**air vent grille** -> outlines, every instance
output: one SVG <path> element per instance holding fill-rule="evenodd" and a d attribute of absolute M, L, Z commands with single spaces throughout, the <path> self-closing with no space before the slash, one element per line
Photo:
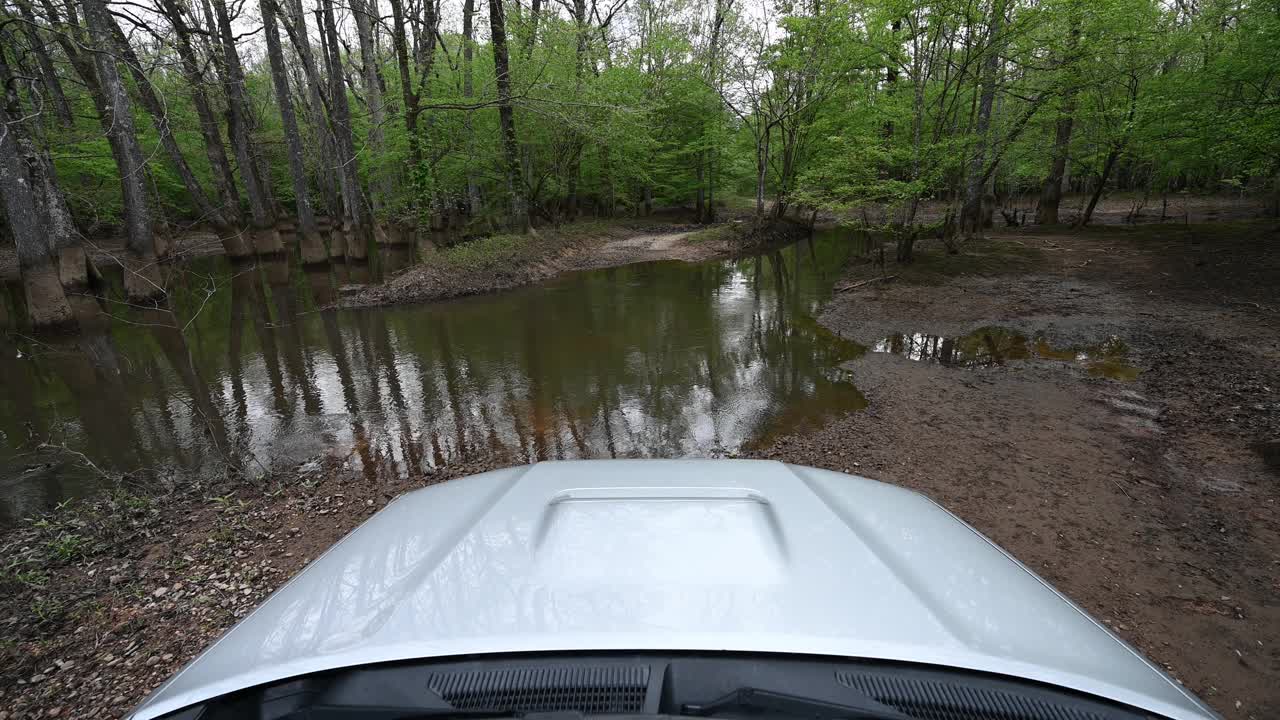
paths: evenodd
<path fill-rule="evenodd" d="M 1106 720 L 1107 716 L 1092 711 L 1063 706 L 1036 698 L 984 688 L 976 688 L 946 682 L 858 672 L 839 671 L 835 674 L 838 683 L 870 695 L 878 701 L 919 720 Z"/>
<path fill-rule="evenodd" d="M 430 676 L 427 685 L 447 702 L 459 709 L 494 709 L 530 712 L 577 711 L 588 714 L 615 713 L 636 713 L 643 710 L 649 677 L 649 666 L 578 666 L 521 668 L 435 673 Z"/>

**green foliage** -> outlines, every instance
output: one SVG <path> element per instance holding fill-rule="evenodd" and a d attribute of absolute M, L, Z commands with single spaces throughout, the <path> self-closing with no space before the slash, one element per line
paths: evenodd
<path fill-rule="evenodd" d="M 574 195 L 581 213 L 634 213 L 651 197 L 654 205 L 686 205 L 728 194 L 754 197 L 759 184 L 780 203 L 835 209 L 877 205 L 908 215 L 920 200 L 959 194 L 976 168 L 1001 195 L 1035 194 L 1046 179 L 1060 119 L 1073 120 L 1066 173 L 1072 190 L 1086 190 L 1100 182 L 1124 190 L 1256 193 L 1275 186 L 1280 168 L 1280 85 L 1273 68 L 1280 51 L 1280 17 L 1266 0 L 1195 4 L 1134 0 L 846 0 L 774 3 L 767 20 L 720 0 L 634 0 L 603 28 L 594 14 L 580 28 L 565 7 L 544 4 L 535 38 L 528 14 L 508 12 L 520 171 L 535 216 L 543 223 L 566 219 Z M 469 184 L 477 187 L 481 203 L 471 219 L 504 222 L 509 208 L 495 97 L 494 61 L 480 12 L 471 68 L 475 92 L 464 92 L 463 40 L 451 15 L 445 18 L 429 78 L 418 77 L 418 58 L 410 58 L 412 88 L 425 106 L 415 139 L 408 136 L 400 74 L 390 41 L 382 43 L 378 64 L 387 116 L 377 145 L 353 36 L 344 42 L 359 173 L 366 193 L 386 185 L 379 209 L 385 218 L 420 223 L 466 204 Z M 76 218 L 83 228 L 116 226 L 122 210 L 118 172 L 93 101 L 55 43 L 49 43 L 76 120 L 66 128 L 45 111 L 37 119 Z M 180 148 L 200 184 L 213 196 L 214 178 L 189 85 L 170 39 L 134 43 Z M 271 193 L 287 212 L 294 200 L 279 112 L 266 60 L 252 37 L 258 19 L 250 11 L 241 43 L 255 152 L 261 155 Z M 147 187 L 158 220 L 180 223 L 198 220 L 190 197 L 162 149 L 153 118 L 134 103 L 135 124 L 148 165 Z M 337 215 L 334 197 L 320 190 L 336 175 L 321 153 L 330 122 L 309 112 L 304 75 L 286 37 L 286 52 L 314 203 L 321 214 Z M 218 62 L 200 47 L 209 80 L 202 86 L 220 123 L 226 116 Z M 984 90 L 995 89 L 990 131 L 977 132 L 976 110 Z M 28 82 L 20 90 L 27 107 L 49 108 L 42 85 Z M 1002 9 L 1000 33 L 991 34 L 996 8 Z M 423 160 L 411 162 L 415 143 Z"/>
<path fill-rule="evenodd" d="M 473 272 L 497 267 L 514 265 L 515 261 L 527 252 L 534 241 L 526 236 L 514 234 L 502 234 L 479 239 L 454 246 L 441 253 L 440 260 L 441 266 L 456 270 Z"/>
<path fill-rule="evenodd" d="M 86 554 L 89 548 L 89 542 L 85 537 L 73 532 L 63 531 L 46 541 L 46 547 L 51 557 L 60 563 L 68 563 Z"/>
<path fill-rule="evenodd" d="M 560 249 L 587 238 L 598 237 L 608 230 L 608 224 L 600 221 L 583 221 L 544 231 L 537 235 L 505 234 L 491 235 L 455 245 L 438 252 L 429 259 L 430 263 L 446 272 L 478 273 L 522 267 L 553 254 Z"/>

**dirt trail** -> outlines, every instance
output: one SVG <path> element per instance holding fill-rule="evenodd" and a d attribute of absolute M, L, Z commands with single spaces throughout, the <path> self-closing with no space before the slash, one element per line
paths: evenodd
<path fill-rule="evenodd" d="M 918 353 L 871 352 L 849 366 L 871 406 L 811 432 L 782 438 L 757 454 L 856 473 L 923 491 L 1010 551 L 1230 718 L 1280 718 L 1280 480 L 1259 451 L 1280 438 L 1280 264 L 1275 226 L 1244 225 L 1182 229 L 1098 230 L 1078 235 L 1008 234 L 976 245 L 958 259 L 929 252 L 898 281 L 872 283 L 839 295 L 819 319 L 838 333 L 882 350 L 919 347 Z M 1092 375 L 1083 350 L 1030 352 L 1027 359 L 958 367 L 930 361 L 944 338 L 956 338 L 956 354 L 973 330 L 1005 328 L 1031 347 L 1088 348 L 1109 340 L 1141 374 L 1130 383 Z M 1011 336 L 992 329 L 977 333 L 991 348 Z M 852 267 L 849 283 L 874 276 L 873 267 Z"/>

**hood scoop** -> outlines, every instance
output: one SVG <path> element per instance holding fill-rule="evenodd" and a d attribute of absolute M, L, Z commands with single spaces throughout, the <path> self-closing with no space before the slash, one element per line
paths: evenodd
<path fill-rule="evenodd" d="M 547 584 L 560 587 L 626 586 L 638 583 L 671 583 L 699 586 L 775 585 L 787 580 L 786 542 L 771 503 L 759 492 L 745 488 L 719 487 L 577 488 L 559 493 L 545 506 L 534 540 L 536 575 Z"/>

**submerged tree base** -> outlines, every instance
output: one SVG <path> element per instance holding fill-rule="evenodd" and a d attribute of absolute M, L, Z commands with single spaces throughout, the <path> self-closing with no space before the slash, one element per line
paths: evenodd
<path fill-rule="evenodd" d="M 342 235 L 345 241 L 346 255 L 347 259 L 355 261 L 368 261 L 368 247 L 367 238 L 362 229 L 348 222 L 343 222 Z"/>
<path fill-rule="evenodd" d="M 282 241 L 280 232 L 275 228 L 260 228 L 255 230 L 253 234 L 254 242 L 254 247 L 258 255 L 268 256 L 282 254 L 284 251 L 284 246 Z"/>
<path fill-rule="evenodd" d="M 124 285 L 127 297 L 130 302 L 153 302 L 164 297 L 166 293 L 160 273 L 157 259 L 153 256 L 139 254 L 127 252 L 123 263 L 124 273 Z"/>
<path fill-rule="evenodd" d="M 89 286 L 91 278 L 97 272 L 91 272 L 89 259 L 87 254 L 82 246 L 66 247 L 59 251 L 58 262 L 58 272 L 61 283 L 65 290 L 74 291 L 83 290 Z"/>
<path fill-rule="evenodd" d="M 252 257 L 254 250 L 249 241 L 247 230 L 229 230 L 220 234 L 224 252 L 227 257 L 234 259 L 240 259 Z"/>
<path fill-rule="evenodd" d="M 74 323 L 74 317 L 65 295 L 59 274 L 51 263 L 44 266 L 29 268 L 24 268 L 22 281 L 28 317 L 32 326 L 39 328 L 48 328 L 66 326 Z"/>

